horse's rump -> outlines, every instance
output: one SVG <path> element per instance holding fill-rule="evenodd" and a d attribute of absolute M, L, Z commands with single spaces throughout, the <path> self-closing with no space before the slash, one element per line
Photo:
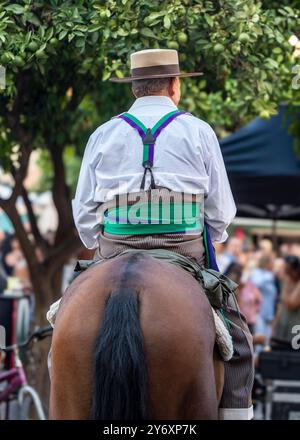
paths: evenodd
<path fill-rule="evenodd" d="M 90 268 L 73 282 L 66 294 L 57 319 L 53 337 L 52 356 L 51 418 L 68 418 L 83 419 L 93 417 L 98 418 L 145 419 L 150 417 L 156 419 L 198 419 L 217 418 L 217 397 L 213 358 L 215 331 L 211 309 L 208 301 L 196 280 L 182 269 L 142 254 L 122 256 Z M 133 398 L 138 396 L 137 402 L 129 404 Z"/>

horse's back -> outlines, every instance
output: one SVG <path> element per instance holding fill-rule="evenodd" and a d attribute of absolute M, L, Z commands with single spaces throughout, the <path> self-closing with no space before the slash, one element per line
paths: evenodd
<path fill-rule="evenodd" d="M 170 419 L 195 418 L 210 418 L 211 403 L 215 401 L 215 383 L 212 373 L 214 369 L 213 362 L 213 354 L 215 339 L 215 331 L 212 314 L 211 307 L 205 295 L 198 282 L 186 271 L 173 265 L 154 260 L 148 263 L 149 271 L 145 277 L 146 289 L 141 291 L 141 324 L 145 338 L 145 348 L 148 362 L 151 397 L 155 411 L 155 418 Z"/>
<path fill-rule="evenodd" d="M 215 338 L 215 332 L 211 308 L 198 282 L 184 270 L 168 263 L 140 254 L 130 254 L 93 266 L 74 281 L 67 292 L 57 319 L 53 340 L 53 357 L 51 407 L 52 418 L 90 418 L 94 348 L 100 324 L 104 316 L 107 302 L 114 292 L 132 291 L 137 293 L 139 304 L 139 314 L 148 374 L 149 390 L 153 419 L 217 418 L 215 383 L 213 372 L 213 353 Z"/>

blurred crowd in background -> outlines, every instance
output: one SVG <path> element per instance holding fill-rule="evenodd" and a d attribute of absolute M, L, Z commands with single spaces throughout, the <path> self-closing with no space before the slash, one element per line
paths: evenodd
<path fill-rule="evenodd" d="M 6 290 L 11 290 L 20 288 L 26 290 L 30 288 L 30 277 L 27 268 L 27 264 L 21 249 L 19 242 L 15 236 L 6 232 L 0 231 L 0 293 L 2 293 Z"/>
<path fill-rule="evenodd" d="M 25 293 L 32 293 L 32 289 L 30 277 L 26 260 L 23 254 L 19 241 L 15 235 L 10 233 L 6 232 L 0 230 L 0 294 L 2 294 L 6 291 L 14 291 L 21 290 Z M 53 240 L 53 233 L 49 230 L 45 235 L 46 240 L 51 244 L 51 240 Z M 36 248 L 36 254 L 40 262 L 43 258 L 42 249 Z M 29 228 L 27 228 L 29 233 L 30 233 Z"/>
<path fill-rule="evenodd" d="M 282 243 L 275 251 L 272 241 L 268 239 L 262 239 L 255 245 L 244 236 L 231 236 L 225 244 L 216 247 L 218 264 L 221 272 L 238 283 L 237 298 L 241 311 L 245 316 L 253 336 L 257 352 L 268 347 L 290 350 L 294 326 L 300 324 L 300 243 Z"/>

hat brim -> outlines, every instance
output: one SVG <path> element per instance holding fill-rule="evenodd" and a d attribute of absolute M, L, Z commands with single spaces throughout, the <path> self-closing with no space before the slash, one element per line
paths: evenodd
<path fill-rule="evenodd" d="M 202 76 L 204 72 L 193 72 L 189 73 L 183 73 L 165 74 L 149 75 L 145 75 L 133 77 L 125 77 L 121 78 L 115 77 L 110 78 L 109 81 L 119 83 L 128 83 L 137 80 L 149 79 L 162 78 L 178 77 L 182 78 L 187 77 L 193 77 Z"/>

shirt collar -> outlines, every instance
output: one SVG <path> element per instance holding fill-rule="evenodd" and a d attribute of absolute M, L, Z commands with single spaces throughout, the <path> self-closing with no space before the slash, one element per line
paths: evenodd
<path fill-rule="evenodd" d="M 138 98 L 135 101 L 131 107 L 130 106 L 129 112 L 138 108 L 146 106 L 162 106 L 170 108 L 170 111 L 175 110 L 177 109 L 176 105 L 173 102 L 169 97 L 165 96 L 156 96 L 152 95 L 154 96 L 149 96 Z"/>

